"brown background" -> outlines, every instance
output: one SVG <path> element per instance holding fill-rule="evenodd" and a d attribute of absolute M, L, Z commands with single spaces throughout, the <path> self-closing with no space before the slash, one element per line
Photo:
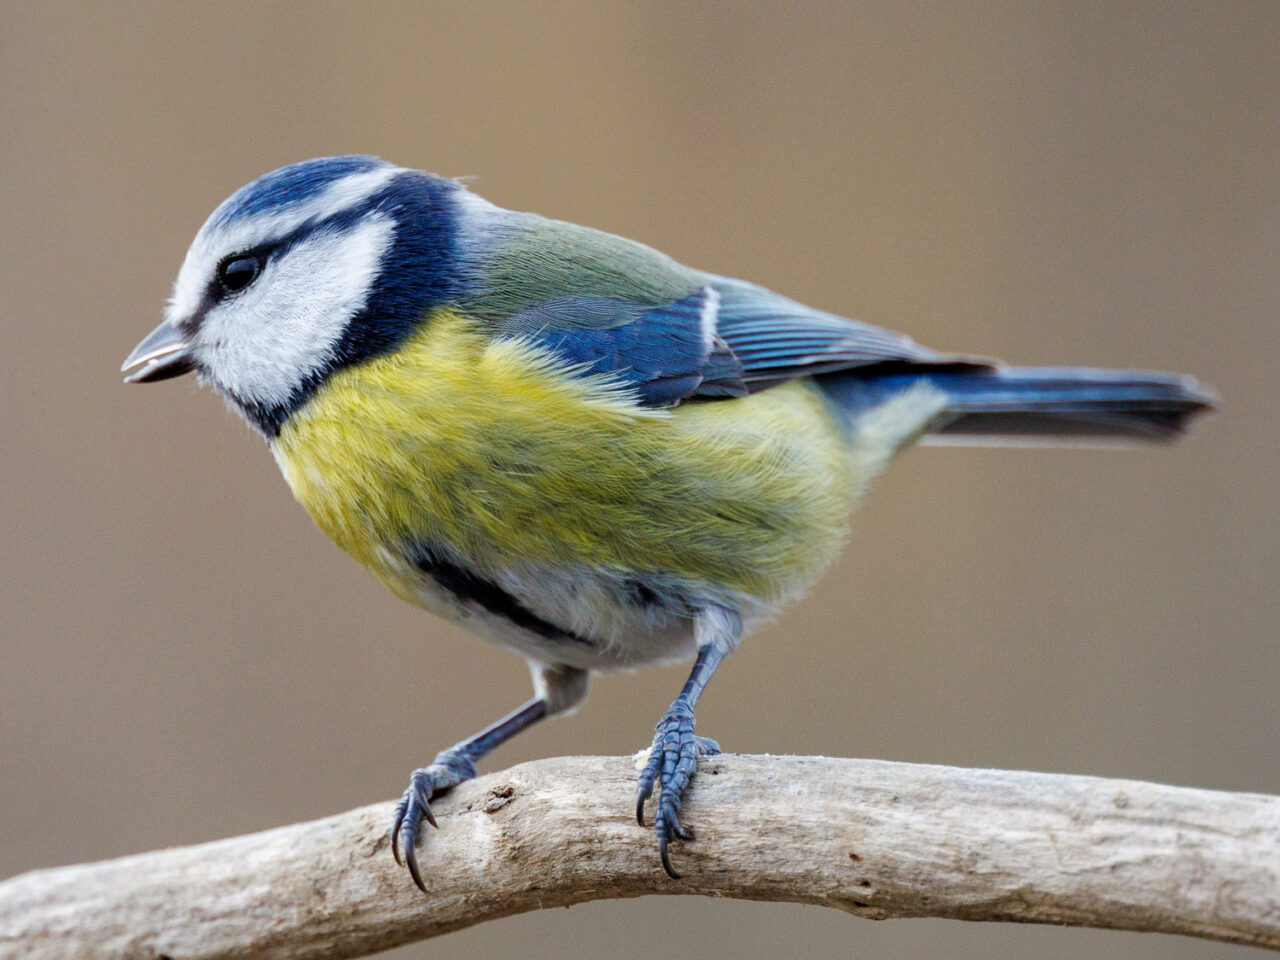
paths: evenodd
<path fill-rule="evenodd" d="M 116 368 L 154 321 L 192 233 L 226 193 L 279 163 L 355 150 L 452 175 L 474 175 L 491 200 L 633 235 L 700 267 L 749 278 L 820 306 L 907 330 L 927 344 L 1030 362 L 1139 365 L 1195 372 L 1223 393 L 1224 409 L 1182 447 L 1135 452 L 922 450 L 904 456 L 856 520 L 853 549 L 806 602 L 726 664 L 703 703 L 700 728 L 734 750 L 833 754 L 1128 776 L 1220 788 L 1280 792 L 1277 379 L 1280 223 L 1280 6 L 1273 3 L 1044 4 L 578 4 L 3 4 L 0 31 L 4 115 L 0 269 L 0 630 L 0 875 L 265 828 L 397 795 L 410 768 L 527 696 L 524 664 L 396 600 L 324 540 L 291 499 L 263 445 L 194 382 L 124 388 Z M 651 897 L 515 918 L 407 949 L 397 956 L 643 957 L 684 942 L 692 957 L 853 956 L 1227 958 L 1243 951 L 1165 937 L 922 921 L 873 924 L 815 908 Z M 635 751 L 684 678 L 676 669 L 600 681 L 582 713 L 519 738 L 485 768 L 551 754 Z"/>

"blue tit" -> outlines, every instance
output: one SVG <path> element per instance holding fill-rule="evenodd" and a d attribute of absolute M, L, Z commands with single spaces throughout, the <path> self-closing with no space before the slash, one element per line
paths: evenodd
<path fill-rule="evenodd" d="M 695 735 L 695 708 L 709 678 L 746 632 L 801 596 L 839 554 L 857 497 L 898 451 L 908 444 L 1170 440 L 1213 400 L 1191 377 L 1145 371 L 1007 367 L 988 359 L 934 351 L 896 333 L 806 307 L 756 285 L 686 267 L 649 247 L 596 230 L 496 207 L 459 182 L 360 155 L 309 160 L 268 173 L 229 196 L 200 228 L 181 267 L 165 319 L 125 360 L 128 382 L 152 382 L 194 371 L 261 433 L 297 499 L 327 535 L 402 598 L 457 622 L 529 661 L 535 694 L 526 704 L 414 771 L 395 812 L 391 849 L 425 891 L 416 850 L 421 821 L 433 823 L 432 797 L 476 775 L 475 762 L 525 727 L 580 704 L 592 673 L 693 660 L 690 677 L 659 723 L 637 788 L 636 819 L 655 790 L 654 828 L 662 864 L 673 878 L 669 842 L 692 838 L 678 814 L 699 757 L 719 751 L 715 742 Z"/>

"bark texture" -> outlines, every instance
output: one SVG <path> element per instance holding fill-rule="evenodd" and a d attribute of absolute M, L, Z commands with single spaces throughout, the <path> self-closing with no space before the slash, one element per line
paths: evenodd
<path fill-rule="evenodd" d="M 634 763 L 626 758 L 559 758 L 528 763 L 463 785 L 433 804 L 441 829 L 427 829 L 420 852 L 431 894 L 423 896 L 391 859 L 386 834 L 392 804 L 372 805 L 329 818 L 205 844 L 29 873 L 0 883 L 0 956 L 55 960 L 88 957 L 126 960 L 355 957 L 520 912 L 593 900 L 657 894 L 690 894 L 827 905 L 867 918 L 918 917 L 1049 923 L 1172 933 L 1280 949 L 1280 798 L 1086 777 L 826 758 L 725 756 L 706 760 L 700 767 L 682 817 L 698 838 L 673 848 L 681 882 L 662 874 L 652 833 L 633 820 Z"/>

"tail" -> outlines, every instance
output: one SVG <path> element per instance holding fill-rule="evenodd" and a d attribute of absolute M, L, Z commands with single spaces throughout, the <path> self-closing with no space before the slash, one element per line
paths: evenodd
<path fill-rule="evenodd" d="M 1168 441 L 1181 435 L 1195 416 L 1214 407 L 1215 395 L 1188 376 L 1148 371 L 1073 368 L 970 368 L 929 371 L 925 368 L 876 376 L 863 372 L 857 383 L 852 375 L 822 377 L 823 386 L 839 406 L 852 413 L 925 381 L 946 396 L 944 411 L 927 429 L 920 442 L 936 444 L 963 443 L 983 445 L 1125 441 Z"/>

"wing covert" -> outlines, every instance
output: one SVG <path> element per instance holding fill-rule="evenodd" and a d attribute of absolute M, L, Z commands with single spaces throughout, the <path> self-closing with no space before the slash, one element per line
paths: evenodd
<path fill-rule="evenodd" d="M 741 365 L 714 331 L 719 294 L 712 286 L 704 286 L 687 296 L 665 306 L 651 307 L 636 302 L 603 298 L 567 297 L 544 301 L 509 319 L 508 328 L 519 332 L 520 336 L 576 365 L 583 374 L 608 374 L 635 390 L 642 405 L 654 407 L 672 406 L 692 396 L 745 396 Z"/>
<path fill-rule="evenodd" d="M 988 362 L 930 350 L 895 332 L 824 313 L 746 282 L 716 277 L 688 295 L 662 306 L 611 297 L 565 296 L 539 301 L 505 319 L 499 335 L 519 336 L 561 357 L 580 375 L 604 374 L 632 388 L 643 406 L 668 407 L 686 400 L 739 397 L 797 378 L 878 365 L 925 366 L 989 366 Z"/>

